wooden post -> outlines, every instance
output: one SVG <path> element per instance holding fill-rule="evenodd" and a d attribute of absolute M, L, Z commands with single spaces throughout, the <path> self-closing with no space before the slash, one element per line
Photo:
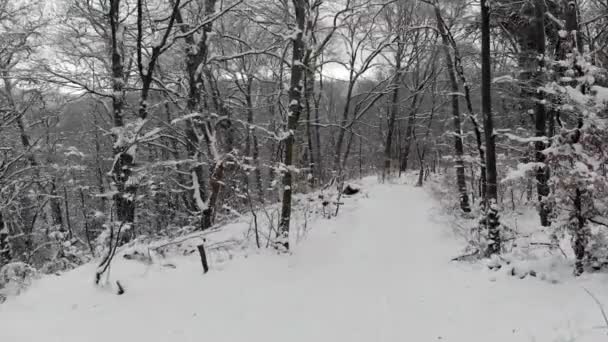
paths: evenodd
<path fill-rule="evenodd" d="M 209 270 L 209 268 L 206 254 L 203 243 L 197 246 L 198 251 L 200 255 L 204 273 L 207 273 Z"/>

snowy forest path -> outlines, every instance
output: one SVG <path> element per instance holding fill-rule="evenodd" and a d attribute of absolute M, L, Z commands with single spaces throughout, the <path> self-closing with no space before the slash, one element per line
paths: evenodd
<path fill-rule="evenodd" d="M 582 289 L 575 284 L 554 285 L 535 279 L 503 278 L 499 280 L 480 265 L 457 263 L 450 261 L 462 251 L 463 243 L 441 219 L 437 203 L 426 190 L 409 185 L 379 184 L 370 188 L 368 200 L 361 201 L 356 210 L 327 223 L 334 226 L 333 239 L 313 237 L 301 245 L 289 262 L 292 271 L 284 298 L 277 301 L 285 303 L 284 312 L 290 314 L 280 318 L 279 326 L 290 327 L 275 337 L 284 336 L 286 341 L 453 341 L 461 342 L 570 341 L 597 341 L 598 331 L 588 325 L 589 320 L 601 325 L 601 317 Z M 582 330 L 586 320 L 588 330 Z"/>
<path fill-rule="evenodd" d="M 308 322 L 311 329 L 304 330 L 310 335 L 300 340 L 381 341 L 434 341 L 439 340 L 464 341 L 474 335 L 480 338 L 496 337 L 495 329 L 491 327 L 484 333 L 479 320 L 492 321 L 492 298 L 482 292 L 490 289 L 471 288 L 472 274 L 461 269 L 450 261 L 461 249 L 449 229 L 432 219 L 435 202 L 425 190 L 408 185 L 376 185 L 370 193 L 370 200 L 361 202 L 358 210 L 336 219 L 335 225 L 339 227 L 333 246 L 323 249 L 314 243 L 304 244 L 292 261 L 297 276 L 294 285 L 315 295 L 299 303 L 306 305 L 294 309 L 299 321 Z M 336 334 L 327 339 L 328 331 Z M 486 277 L 483 285 L 491 285 Z M 507 336 L 512 338 L 512 332 L 508 331 Z"/>
<path fill-rule="evenodd" d="M 314 221 L 308 237 L 297 245 L 291 256 L 278 257 L 271 253 L 257 253 L 233 260 L 222 270 L 216 269 L 202 277 L 200 263 L 195 256 L 181 257 L 175 269 L 133 267 L 125 271 L 114 270 L 113 276 L 123 280 L 128 292 L 121 297 L 93 287 L 91 280 L 95 265 L 86 266 L 62 276 L 45 279 L 15 300 L 0 306 L 0 341 L 21 342 L 43 340 L 47 342 L 183 342 L 187 341 L 340 342 L 409 342 L 445 341 L 462 342 L 568 341 L 585 342 L 597 341 L 602 331 L 588 324 L 601 325 L 601 315 L 578 284 L 553 285 L 536 279 L 518 279 L 507 277 L 496 280 L 479 264 L 454 263 L 449 261 L 463 249 L 449 227 L 435 218 L 436 202 L 424 189 L 394 184 L 371 184 L 366 188 L 369 198 L 359 195 L 355 205 L 345 209 L 336 219 Z"/>

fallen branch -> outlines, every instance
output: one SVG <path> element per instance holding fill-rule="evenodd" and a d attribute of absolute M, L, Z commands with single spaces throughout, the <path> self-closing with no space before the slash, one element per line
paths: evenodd
<path fill-rule="evenodd" d="M 214 232 L 220 231 L 220 227 L 216 227 L 214 228 L 208 229 L 202 232 L 201 232 L 184 237 L 176 240 L 170 241 L 161 245 L 149 248 L 152 250 L 156 251 L 172 245 L 179 244 L 185 242 L 189 240 L 198 239 L 203 239 L 204 241 L 204 236 L 208 235 Z"/>
<path fill-rule="evenodd" d="M 478 249 L 473 252 L 468 254 L 466 254 L 452 258 L 451 261 L 461 261 L 474 256 L 478 255 L 480 251 Z"/>
<path fill-rule="evenodd" d="M 531 242 L 530 245 L 533 246 L 545 246 L 551 248 L 549 249 L 555 248 L 559 249 L 561 253 L 565 259 L 569 259 L 568 258 L 564 250 L 559 245 L 559 244 L 543 242 Z"/>

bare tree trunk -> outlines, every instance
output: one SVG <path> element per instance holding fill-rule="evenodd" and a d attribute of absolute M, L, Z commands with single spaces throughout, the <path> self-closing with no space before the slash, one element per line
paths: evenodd
<path fill-rule="evenodd" d="M 419 167 L 418 180 L 416 186 L 417 187 L 421 187 L 423 186 L 424 178 L 424 165 L 425 167 L 424 161 L 426 149 L 426 133 L 424 138 L 422 147 L 421 149 L 419 141 L 417 138 L 415 133 L 414 132 L 414 137 L 416 150 L 419 162 Z M 432 122 L 432 118 L 431 116 L 431 121 L 429 124 L 429 129 Z M 428 131 L 427 129 L 427 133 L 428 135 Z"/>
<path fill-rule="evenodd" d="M 73 237 L 73 230 L 71 224 L 68 197 L 67 189 L 64 185 L 63 191 L 64 189 L 64 202 L 65 212 L 66 222 L 68 233 L 68 238 L 70 241 Z"/>
<path fill-rule="evenodd" d="M 213 172 L 210 178 L 210 195 L 208 200 L 207 207 L 203 212 L 203 217 L 202 228 L 206 229 L 210 228 L 213 224 L 215 219 L 216 209 L 217 204 L 221 188 L 223 184 L 222 181 L 224 177 L 225 166 L 223 162 L 217 162 L 213 168 Z"/>
<path fill-rule="evenodd" d="M 191 192 L 182 192 L 181 193 L 172 195 L 170 196 L 176 199 L 180 199 L 186 209 L 191 212 L 197 212 L 197 207 Z M 167 137 L 163 140 L 166 145 L 171 147 L 170 153 L 174 160 L 181 160 L 180 150 L 177 139 L 171 137 Z M 176 167 L 176 177 L 180 185 L 181 184 L 187 184 L 189 179 L 185 170 L 182 166 L 178 165 Z M 173 120 L 172 113 L 172 109 L 169 102 L 165 102 L 165 121 L 168 127 L 170 126 Z M 176 200 L 170 204 L 177 208 L 181 205 Z M 186 133 L 186 151 L 188 151 L 188 146 L 190 143 Z M 169 158 L 169 151 L 163 151 L 164 158 Z"/>
<path fill-rule="evenodd" d="M 467 102 L 467 106 L 470 108 L 469 117 L 473 124 L 476 138 L 476 142 L 478 150 L 479 161 L 480 165 L 480 188 L 481 204 L 485 206 L 486 200 L 487 186 L 485 156 L 485 152 L 482 141 L 481 135 L 481 131 L 478 124 L 477 120 L 473 114 L 472 109 L 470 98 L 470 91 L 468 85 L 465 85 L 465 91 Z"/>
<path fill-rule="evenodd" d="M 316 158 L 315 158 L 317 165 L 316 164 L 318 182 L 322 184 L 325 178 L 324 175 L 324 165 L 322 157 L 321 149 L 320 118 L 320 104 L 323 92 L 323 76 L 322 63 L 321 68 L 319 75 L 319 92 L 318 96 L 314 97 L 314 107 L 315 119 L 314 134 L 316 149 Z"/>
<path fill-rule="evenodd" d="M 133 163 L 133 157 L 128 150 L 129 146 L 120 145 L 121 137 L 116 135 L 115 134 L 114 139 L 113 153 L 114 161 L 111 171 L 112 182 L 117 193 L 113 197 L 115 204 L 117 221 L 123 223 L 126 231 L 132 226 L 135 216 L 135 203 L 134 201 L 136 189 L 134 185 L 127 182 L 131 175 Z M 125 91 L 124 89 L 125 77 L 122 52 L 121 39 L 120 0 L 110 0 L 110 9 L 109 16 L 111 32 L 111 59 L 112 81 L 112 103 L 114 127 L 122 129 L 124 127 L 123 112 L 125 104 Z M 118 134 L 122 134 L 120 129 Z"/>
<path fill-rule="evenodd" d="M 486 189 L 487 183 L 486 179 L 485 154 L 482 139 L 482 135 L 480 127 L 475 116 L 472 104 L 470 86 L 466 78 L 462 64 L 462 60 L 458 48 L 454 39 L 451 34 L 449 27 L 445 23 L 442 17 L 439 9 L 437 3 L 435 5 L 435 15 L 440 24 L 443 28 L 453 52 L 454 52 L 454 59 L 455 63 L 454 68 L 457 75 L 464 89 L 464 95 L 468 117 L 473 125 L 478 153 L 480 172 L 480 193 L 482 206 L 486 201 Z"/>
<path fill-rule="evenodd" d="M 104 174 L 103 170 L 101 149 L 100 142 L 100 137 L 96 128 L 94 137 L 95 157 L 95 162 L 97 182 L 97 191 L 101 194 L 105 193 L 104 180 Z M 104 197 L 100 197 L 101 207 L 101 211 L 105 213 L 106 207 L 106 203 L 107 199 Z M 97 125 L 97 120 L 95 120 L 95 125 Z"/>
<path fill-rule="evenodd" d="M 203 82 L 201 68 L 206 60 L 208 52 L 208 35 L 212 28 L 212 22 L 204 25 L 196 41 L 189 25 L 185 23 L 180 10 L 176 11 L 175 19 L 181 30 L 184 35 L 184 39 L 187 45 L 186 50 L 186 70 L 188 77 L 188 87 L 187 108 L 190 114 L 201 110 L 201 101 Z M 205 124 L 201 122 L 203 120 L 197 118 L 189 121 L 186 131 L 188 157 L 194 161 L 194 164 L 190 171 L 192 196 L 201 214 L 200 229 L 205 229 L 211 226 L 212 222 L 212 212 L 209 211 L 209 206 L 205 203 L 208 199 L 205 189 L 203 166 L 200 162 L 201 155 L 200 151 L 205 129 Z M 205 0 L 205 15 L 208 16 L 215 12 L 215 8 L 216 0 Z"/>
<path fill-rule="evenodd" d="M 359 159 L 358 157 L 359 165 L 359 178 L 362 179 L 363 160 L 362 151 L 362 138 L 360 135 L 359 140 Z"/>
<path fill-rule="evenodd" d="M 245 155 L 252 158 L 254 170 L 253 174 L 258 194 L 258 200 L 263 203 L 264 201 L 264 194 L 261 176 L 261 173 L 259 161 L 259 146 L 254 125 L 254 115 L 252 93 L 252 84 L 253 80 L 252 76 L 248 76 L 247 82 L 245 90 L 246 90 L 245 99 L 247 107 L 247 121 L 248 125 L 247 130 L 245 151 Z M 249 181 L 248 178 L 246 186 L 249 187 Z"/>
<path fill-rule="evenodd" d="M 181 0 L 174 0 L 173 7 L 165 31 L 160 39 L 153 44 L 147 65 L 144 68 L 142 45 L 144 40 L 143 33 L 143 21 L 144 5 L 143 0 L 138 0 L 137 3 L 137 64 L 140 77 L 142 83 L 140 92 L 139 107 L 139 111 L 138 115 L 140 119 L 146 119 L 148 115 L 148 102 L 150 90 L 156 65 L 159 58 L 162 53 L 168 38 L 172 30 L 177 17 L 180 12 L 180 4 Z"/>
<path fill-rule="evenodd" d="M 536 171 L 537 189 L 540 221 L 542 226 L 550 226 L 551 222 L 549 217 L 551 209 L 546 199 L 549 195 L 550 189 L 548 184 L 550 172 L 548 167 L 545 163 L 546 157 L 543 152 L 546 147 L 545 142 L 539 140 L 535 142 L 535 156 L 536 162 L 544 165 L 538 167 Z M 545 27 L 544 23 L 546 8 L 544 0 L 535 0 L 535 16 L 536 50 L 537 55 L 536 58 L 538 64 L 535 73 L 533 86 L 536 88 L 543 86 L 545 79 L 544 75 L 545 71 Z M 535 136 L 541 138 L 547 138 L 546 123 L 547 120 L 545 106 L 543 103 L 544 96 L 541 91 L 536 90 L 537 97 L 535 105 Z"/>
<path fill-rule="evenodd" d="M 351 69 L 349 80 L 349 84 L 346 97 L 346 102 L 343 110 L 342 117 L 340 124 L 341 127 L 339 128 L 338 135 L 336 142 L 334 159 L 333 163 L 333 167 L 334 171 L 338 171 L 341 163 L 340 159 L 342 154 L 342 147 L 344 142 L 344 138 L 346 133 L 346 128 L 345 128 L 349 114 L 354 84 L 353 76 L 353 72 Z"/>
<path fill-rule="evenodd" d="M 584 213 L 584 200 L 583 196 L 587 195 L 587 190 L 576 187 L 573 200 L 574 210 L 571 220 L 575 221 L 574 231 L 572 245 L 576 257 L 574 274 L 577 276 L 584 272 L 584 260 L 588 254 L 587 247 L 590 233 Z M 568 1 L 565 5 L 565 29 L 567 34 L 560 43 L 559 57 L 564 60 L 569 53 L 576 54 L 575 59 L 582 58 L 583 51 L 582 34 L 579 29 L 578 14 L 578 5 L 576 1 Z M 577 120 L 577 128 L 574 135 L 572 133 L 572 144 L 579 142 L 581 135 L 580 130 L 583 125 L 583 117 L 579 114 Z M 577 60 L 574 64 L 574 68 L 578 77 L 583 75 L 582 69 Z M 584 95 L 587 91 L 585 85 L 581 85 L 581 91 Z"/>
<path fill-rule="evenodd" d="M 350 132 L 347 142 L 346 149 L 342 158 L 341 166 L 340 166 L 338 174 L 339 177 L 342 181 L 344 178 L 344 169 L 345 171 L 347 165 L 348 159 L 349 158 L 352 146 L 354 134 L 353 132 Z"/>
<path fill-rule="evenodd" d="M 18 129 L 21 142 L 21 144 L 26 152 L 26 159 L 30 166 L 34 167 L 37 174 L 39 171 L 39 163 L 32 151 L 33 147 L 23 119 L 24 111 L 18 109 L 14 96 L 13 84 L 9 76 L 10 76 L 8 70 L 3 70 L 2 72 L 5 94 L 4 94 L 11 109 L 13 111 L 18 115 L 15 121 Z M 52 179 L 50 193 L 51 197 L 49 201 L 50 205 L 51 213 L 53 224 L 59 226 L 59 230 L 64 229 L 61 213 L 61 208 L 60 201 L 56 193 L 56 179 Z M 36 182 L 41 191 L 46 192 L 47 190 L 41 182 Z"/>
<path fill-rule="evenodd" d="M 56 180 L 52 179 L 50 185 L 51 189 L 50 190 L 50 195 L 52 196 L 52 200 L 50 202 L 52 221 L 53 219 L 53 225 L 58 226 L 60 231 L 63 231 L 65 228 L 63 224 L 62 211 L 57 191 Z"/>
<path fill-rule="evenodd" d="M 293 40 L 293 52 L 291 68 L 291 77 L 289 93 L 289 98 L 288 119 L 287 126 L 288 134 L 284 141 L 284 167 L 286 168 L 283 172 L 282 190 L 283 194 L 282 198 L 281 217 L 279 225 L 279 242 L 285 250 L 289 250 L 289 236 L 291 212 L 292 188 L 292 172 L 290 169 L 293 164 L 293 158 L 295 138 L 295 134 L 301 112 L 301 107 L 303 86 L 302 82 L 304 70 L 303 60 L 305 47 L 304 36 L 307 0 L 293 0 L 295 12 L 296 30 Z"/>
<path fill-rule="evenodd" d="M 399 109 L 399 89 L 401 67 L 402 43 L 397 41 L 397 50 L 395 53 L 395 69 L 392 84 L 392 94 L 390 111 L 387 130 L 387 134 L 384 153 L 384 158 L 383 181 L 389 176 L 391 167 L 391 156 L 394 128 L 396 119 Z"/>
<path fill-rule="evenodd" d="M 402 161 L 403 153 L 403 134 L 404 134 L 403 130 L 403 126 L 400 124 L 398 125 L 397 136 L 397 142 L 396 151 L 397 155 L 396 157 L 398 161 L 399 165 L 398 170 L 398 176 L 401 177 L 403 172 L 404 171 L 400 168 L 403 164 L 403 159 Z"/>
<path fill-rule="evenodd" d="M 412 101 L 412 106 L 410 110 L 410 113 L 408 117 L 406 130 L 405 135 L 405 140 L 403 149 L 401 152 L 401 157 L 400 172 L 405 172 L 408 167 L 409 154 L 411 149 L 411 145 L 413 130 L 415 124 L 416 114 L 416 105 L 418 94 L 414 94 Z"/>
<path fill-rule="evenodd" d="M 142 121 L 148 117 L 148 102 L 156 64 L 166 45 L 168 38 L 172 31 L 180 5 L 181 0 L 175 0 L 168 22 L 160 39 L 154 43 L 151 49 L 151 53 L 145 66 L 143 60 L 143 48 L 144 36 L 143 32 L 144 12 L 144 5 L 143 0 L 138 0 L 136 8 L 137 12 L 137 28 L 136 47 L 137 65 L 141 82 L 138 116 Z M 123 209 L 128 209 L 128 213 L 124 210 L 124 221 L 119 217 L 120 221 L 127 222 L 125 231 L 132 236 L 134 232 L 128 229 L 134 221 L 135 209 L 135 199 L 138 185 L 135 177 L 131 179 L 133 172 L 134 153 L 137 147 L 137 141 L 126 143 L 119 136 L 115 143 L 115 153 L 119 153 L 114 162 L 113 175 L 115 175 L 114 180 L 118 188 L 123 188 L 125 195 L 118 194 L 122 199 L 124 205 Z M 123 34 L 119 28 L 122 24 L 119 15 L 120 6 L 119 0 L 111 1 L 110 17 L 112 32 L 112 54 L 113 86 L 124 82 L 124 78 L 118 78 L 125 75 L 122 65 L 122 56 L 117 45 L 122 43 L 123 37 L 116 36 Z M 113 98 L 124 97 L 124 84 L 121 84 L 121 89 L 114 89 Z M 126 134 L 139 134 L 139 132 L 122 132 Z M 120 127 L 125 126 L 121 119 Z M 118 206 L 118 210 L 123 211 Z"/>
<path fill-rule="evenodd" d="M 8 240 L 10 234 L 9 233 L 8 226 L 4 220 L 1 211 L 0 214 L 0 267 L 11 261 L 12 257 L 10 248 Z"/>
<path fill-rule="evenodd" d="M 487 0 L 481 0 L 481 17 L 482 51 L 481 55 L 482 71 L 482 109 L 484 120 L 484 126 L 486 153 L 487 192 L 486 197 L 488 202 L 486 213 L 485 223 L 488 229 L 488 237 L 490 241 L 486 253 L 487 256 L 500 253 L 501 247 L 501 238 L 499 228 L 500 225 L 498 212 L 497 191 L 497 176 L 495 142 L 495 137 L 493 123 L 491 97 L 491 75 L 490 34 L 490 6 Z"/>
<path fill-rule="evenodd" d="M 209 69 L 205 69 L 205 78 L 209 84 L 209 88 L 211 95 L 211 99 L 216 110 L 220 115 L 221 119 L 215 123 L 211 120 L 207 120 L 204 125 L 203 134 L 211 161 L 211 166 L 209 184 L 210 193 L 207 202 L 206 207 L 202 212 L 202 220 L 203 224 L 202 229 L 209 229 L 214 222 L 216 215 L 216 210 L 220 196 L 220 191 L 224 188 L 225 162 L 230 159 L 234 148 L 234 130 L 231 119 L 231 113 L 221 97 L 219 87 L 217 81 Z M 223 156 L 220 150 L 217 137 L 218 125 L 225 130 L 225 138 L 226 142 Z"/>
<path fill-rule="evenodd" d="M 312 122 L 312 112 L 311 99 L 314 95 L 314 88 L 315 84 L 314 73 L 314 61 L 309 60 L 305 62 L 308 67 L 305 73 L 305 84 L 304 97 L 306 113 L 306 132 L 309 161 L 309 184 L 311 188 L 315 186 L 315 175 L 317 174 L 314 170 L 318 167 L 315 162 L 316 156 L 314 152 Z M 306 55 L 310 55 L 309 51 Z"/>
<path fill-rule="evenodd" d="M 416 136 L 415 129 L 413 134 L 416 145 L 416 149 L 419 161 L 420 166 L 419 173 L 418 182 L 416 186 L 422 186 L 424 181 L 425 157 L 427 149 L 427 143 L 432 127 L 435 114 L 436 104 L 437 84 L 437 80 L 435 77 L 432 81 L 431 92 L 431 110 L 427 127 L 425 133 L 424 133 L 422 149 L 420 148 L 418 140 Z M 435 62 L 433 59 L 433 63 Z"/>
<path fill-rule="evenodd" d="M 85 196 L 82 187 L 80 187 L 79 190 L 80 201 L 81 207 L 81 211 L 83 219 L 84 230 L 85 236 L 86 241 L 92 256 L 95 257 L 95 248 L 93 247 L 92 238 L 91 232 L 89 226 L 89 218 L 87 212 L 87 208 L 85 200 Z"/>
<path fill-rule="evenodd" d="M 584 271 L 584 259 L 587 255 L 586 248 L 588 241 L 589 234 L 588 229 L 586 226 L 586 220 L 583 215 L 582 201 L 583 191 L 577 188 L 575 191 L 575 196 L 573 200 L 574 204 L 574 210 L 572 219 L 575 223 L 574 237 L 573 242 L 573 248 L 576 260 L 574 274 L 577 276 L 581 275 Z"/>
<path fill-rule="evenodd" d="M 460 113 L 459 96 L 459 88 L 451 55 L 450 50 L 449 36 L 447 34 L 441 18 L 439 8 L 435 5 L 435 11 L 438 28 L 442 38 L 444 51 L 446 59 L 446 64 L 452 93 L 451 97 L 452 117 L 454 129 L 454 143 L 456 160 L 455 164 L 457 180 L 457 185 L 460 196 L 460 207 L 463 212 L 471 212 L 466 186 L 465 167 L 463 158 L 464 152 Z"/>
<path fill-rule="evenodd" d="M 120 15 L 120 0 L 110 0 L 109 18 L 111 33 L 110 39 L 111 55 L 112 114 L 114 130 L 113 141 L 113 162 L 110 173 L 111 177 L 111 183 L 115 191 L 113 198 L 116 212 L 116 220 L 109 225 L 109 240 L 107 253 L 98 267 L 95 277 L 95 284 L 99 284 L 101 277 L 108 269 L 120 243 L 130 240 L 133 236 L 133 226 L 135 215 L 135 205 L 136 187 L 135 182 L 128 182 L 132 172 L 134 160 L 130 150 L 130 146 L 123 137 L 125 128 L 123 114 L 125 103 L 125 84 L 126 80 L 123 63 L 122 26 Z"/>

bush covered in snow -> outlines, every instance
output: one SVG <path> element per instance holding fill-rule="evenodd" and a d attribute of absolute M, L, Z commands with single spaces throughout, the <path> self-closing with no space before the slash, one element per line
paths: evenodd
<path fill-rule="evenodd" d="M 30 286 L 33 280 L 37 276 L 38 272 L 34 268 L 27 264 L 22 262 L 14 262 L 4 265 L 0 270 L 0 302 L 8 296 L 11 295 L 17 295 Z"/>

